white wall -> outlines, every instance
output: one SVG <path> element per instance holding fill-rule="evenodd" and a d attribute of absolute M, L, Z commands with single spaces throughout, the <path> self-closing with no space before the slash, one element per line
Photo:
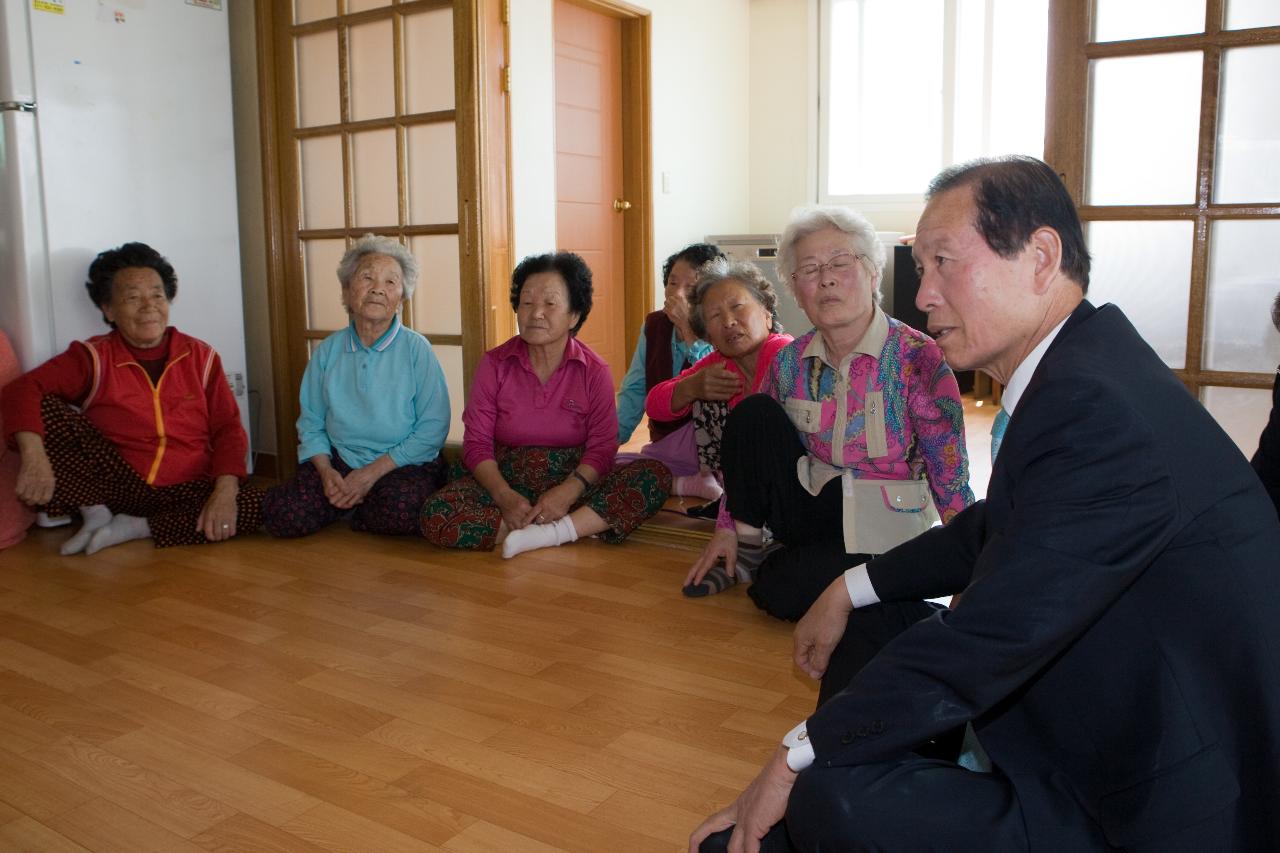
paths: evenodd
<path fill-rule="evenodd" d="M 817 87 L 817 0 L 752 0 L 750 7 L 750 171 L 749 180 L 750 206 L 749 229 L 752 233 L 780 233 L 793 207 L 816 201 Z"/>
<path fill-rule="evenodd" d="M 655 268 L 671 253 L 710 234 L 739 233 L 750 228 L 751 44 L 751 0 L 632 0 L 632 5 L 652 11 L 651 18 Z M 514 257 L 555 249 L 554 60 L 551 0 L 520 0 L 511 4 L 511 61 L 513 78 L 511 99 L 513 234 Z M 670 191 L 662 192 L 664 172 Z M 654 280 L 654 305 L 659 290 Z"/>

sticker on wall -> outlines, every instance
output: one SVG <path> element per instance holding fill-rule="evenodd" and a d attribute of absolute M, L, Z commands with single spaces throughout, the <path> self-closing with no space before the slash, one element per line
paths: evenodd
<path fill-rule="evenodd" d="M 193 6 L 215 10 L 222 10 L 222 0 L 186 0 L 186 4 Z"/>
<path fill-rule="evenodd" d="M 97 16 L 97 20 L 102 23 L 126 24 L 126 19 L 125 12 L 115 8 L 104 0 L 98 0 Z"/>
<path fill-rule="evenodd" d="M 61 15 L 65 14 L 64 0 L 32 0 L 32 6 L 33 10 L 51 13 Z"/>

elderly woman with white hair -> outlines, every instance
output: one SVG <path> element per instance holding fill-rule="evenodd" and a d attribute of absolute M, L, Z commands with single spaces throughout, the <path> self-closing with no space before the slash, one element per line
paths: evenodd
<path fill-rule="evenodd" d="M 717 592 L 747 575 L 754 581 L 748 593 L 759 607 L 781 618 L 798 619 L 837 576 L 929 528 L 939 517 L 945 522 L 971 503 L 962 410 L 956 379 L 932 338 L 886 315 L 879 305 L 885 251 L 868 220 L 846 208 L 813 206 L 796 210 L 779 243 L 778 268 L 814 328 L 780 351 L 772 362 L 763 393 L 743 400 L 728 417 L 721 449 L 727 508 L 734 525 L 721 525 L 687 579 L 694 591 Z M 917 610 L 888 617 L 905 624 L 932 611 L 921 601 Z"/>
<path fill-rule="evenodd" d="M 264 526 L 273 536 L 294 537 L 311 534 L 350 510 L 352 529 L 375 533 L 406 535 L 418 533 L 418 515 L 425 500 L 445 482 L 447 469 L 439 455 L 450 424 L 450 406 L 444 374 L 428 340 L 402 325 L 399 314 L 404 300 L 412 296 L 418 280 L 419 265 L 405 247 L 394 239 L 367 234 L 352 245 L 337 267 L 342 302 L 350 317 L 349 326 L 328 336 L 313 352 L 302 379 L 300 395 L 298 470 L 293 478 L 268 492 L 263 506 Z"/>

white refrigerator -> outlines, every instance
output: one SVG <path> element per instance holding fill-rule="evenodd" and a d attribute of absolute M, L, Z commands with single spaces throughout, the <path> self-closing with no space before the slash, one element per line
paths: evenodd
<path fill-rule="evenodd" d="M 132 0 L 120 4 L 89 0 L 0 0 L 0 321 L 26 370 L 64 350 L 70 342 L 109 330 L 84 289 L 89 264 L 98 252 L 134 240 L 149 244 L 170 259 L 178 276 L 177 296 L 170 310 L 170 324 L 213 345 L 220 353 L 248 431 L 244 330 L 235 184 L 228 20 L 224 0 Z"/>

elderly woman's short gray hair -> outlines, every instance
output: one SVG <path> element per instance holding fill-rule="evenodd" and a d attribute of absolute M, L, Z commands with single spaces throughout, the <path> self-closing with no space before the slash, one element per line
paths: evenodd
<path fill-rule="evenodd" d="M 777 294 L 771 283 L 756 265 L 749 262 L 732 262 L 722 257 L 712 260 L 700 267 L 690 303 L 690 326 L 700 338 L 706 339 L 706 330 L 702 308 L 703 299 L 713 286 L 725 280 L 732 280 L 741 283 L 747 290 L 771 315 L 770 331 L 776 333 L 784 331 L 777 317 Z"/>
<path fill-rule="evenodd" d="M 877 303 L 881 298 L 881 286 L 886 259 L 886 249 L 877 237 L 874 227 L 865 217 L 849 208 L 838 206 L 809 205 L 794 209 L 779 241 L 777 256 L 777 268 L 780 279 L 789 285 L 798 265 L 795 248 L 798 242 L 812 234 L 828 228 L 834 228 L 850 236 L 853 250 L 865 256 L 871 263 L 876 273 L 874 292 Z"/>
<path fill-rule="evenodd" d="M 402 270 L 402 283 L 403 295 L 405 299 L 412 297 L 417 285 L 419 274 L 418 262 L 403 244 L 393 238 L 367 233 L 353 243 L 343 256 L 337 268 L 337 275 L 344 291 L 348 288 L 351 280 L 364 257 L 371 254 L 380 254 L 388 256 L 396 260 Z"/>

